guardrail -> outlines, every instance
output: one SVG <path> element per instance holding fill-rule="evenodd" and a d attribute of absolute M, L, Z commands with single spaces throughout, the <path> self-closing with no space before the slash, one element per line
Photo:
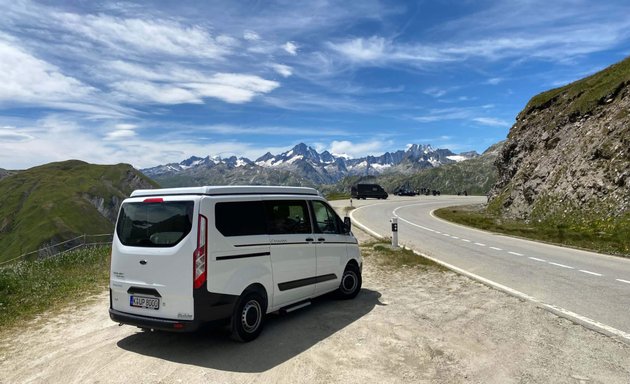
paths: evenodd
<path fill-rule="evenodd" d="M 94 235 L 84 234 L 74 238 L 57 243 L 43 246 L 37 250 L 23 254 L 8 260 L 0 262 L 0 267 L 1 267 L 20 260 L 39 260 L 52 257 L 82 248 L 93 246 L 107 245 L 111 244 L 113 234 L 96 234 Z"/>

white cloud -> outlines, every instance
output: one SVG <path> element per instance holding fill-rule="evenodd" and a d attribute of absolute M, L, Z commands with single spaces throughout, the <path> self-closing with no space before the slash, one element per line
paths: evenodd
<path fill-rule="evenodd" d="M 118 123 L 120 124 L 115 124 L 115 129 L 120 130 L 132 130 L 138 128 L 138 126 L 134 124 L 126 123 Z"/>
<path fill-rule="evenodd" d="M 350 134 L 346 131 L 337 129 L 321 128 L 311 128 L 284 126 L 241 126 L 225 124 L 217 124 L 208 126 L 196 127 L 192 128 L 196 131 L 207 132 L 224 135 L 247 135 L 251 136 L 255 135 L 262 136 L 312 136 L 316 137 L 327 136 L 344 136 Z M 193 127 L 188 127 L 188 131 Z"/>
<path fill-rule="evenodd" d="M 124 81 L 112 84 L 112 87 L 118 91 L 122 100 L 126 100 L 138 103 L 142 103 L 179 104 L 188 103 L 201 105 L 202 101 L 199 95 L 186 89 L 171 85 L 164 85 L 143 81 Z"/>
<path fill-rule="evenodd" d="M 30 54 L 20 47 L 7 40 L 3 40 L 0 34 L 0 85 L 0 101 L 38 103 L 60 101 L 79 100 L 89 96 L 93 93 L 93 89 L 74 78 L 62 74 L 60 69 L 53 65 Z"/>
<path fill-rule="evenodd" d="M 497 85 L 504 81 L 504 79 L 499 77 L 494 77 L 496 78 L 491 78 L 486 81 L 487 84 L 493 85 Z"/>
<path fill-rule="evenodd" d="M 239 104 L 249 102 L 256 96 L 268 93 L 280 86 L 278 82 L 264 79 L 255 75 L 228 73 L 218 73 L 211 75 L 178 67 L 171 67 L 166 69 L 155 71 L 129 64 L 121 64 L 117 62 L 114 67 L 128 73 L 133 73 L 144 79 L 150 79 L 155 81 L 138 80 L 134 81 L 119 81 L 112 84 L 120 99 L 140 103 L 179 104 L 187 103 L 196 104 L 203 103 L 203 98 L 209 97 L 221 100 L 228 103 Z"/>
<path fill-rule="evenodd" d="M 432 109 L 425 115 L 412 117 L 412 119 L 421 123 L 427 123 L 452 120 L 466 120 L 487 126 L 498 127 L 509 127 L 512 125 L 507 121 L 497 118 L 491 117 L 480 117 L 481 114 L 488 114 L 488 111 L 494 108 L 494 105 L 488 104 L 488 105 L 465 107 L 457 107 L 436 109 Z"/>
<path fill-rule="evenodd" d="M 286 52 L 293 56 L 295 56 L 297 55 L 297 51 L 299 47 L 293 42 L 289 42 L 291 41 L 287 42 L 281 47 L 286 51 Z"/>
<path fill-rule="evenodd" d="M 292 68 L 289 66 L 281 64 L 272 64 L 271 67 L 279 74 L 286 78 L 287 77 L 291 76 L 293 73 Z"/>
<path fill-rule="evenodd" d="M 347 155 L 354 158 L 369 155 L 379 155 L 386 152 L 385 146 L 393 144 L 390 142 L 386 142 L 377 140 L 356 143 L 346 140 L 341 141 L 333 141 L 330 145 L 329 153 Z"/>
<path fill-rule="evenodd" d="M 105 137 L 105 140 L 113 140 L 128 139 L 136 136 L 136 132 L 132 130 L 120 129 L 107 133 Z"/>
<path fill-rule="evenodd" d="M 120 123 L 114 125 L 114 130 L 106 133 L 104 140 L 119 140 L 123 139 L 125 140 L 136 136 L 137 135 L 135 131 L 138 127 L 137 125 L 128 123 Z"/>
<path fill-rule="evenodd" d="M 122 162 L 130 163 L 137 168 L 144 168 L 172 162 L 179 162 L 193 154 L 212 154 L 224 156 L 237 155 L 255 159 L 266 152 L 279 153 L 288 149 L 284 147 L 264 146 L 243 141 L 221 140 L 205 138 L 200 135 L 188 135 L 173 136 L 171 131 L 165 134 L 159 134 L 150 139 L 144 138 L 138 135 L 132 135 L 133 129 L 115 129 L 111 132 L 111 127 L 66 118 L 62 116 L 50 116 L 23 127 L 6 126 L 0 129 L 0 167 L 7 169 L 22 169 L 50 162 L 72 159 L 78 159 L 92 163 L 107 164 Z"/>
<path fill-rule="evenodd" d="M 449 90 L 441 88 L 434 87 L 423 90 L 423 93 L 433 97 L 437 98 L 441 97 L 445 95 L 449 92 Z"/>
<path fill-rule="evenodd" d="M 476 117 L 478 118 L 473 118 L 472 120 L 480 124 L 488 126 L 497 127 L 510 127 L 512 124 L 507 121 L 501 119 L 489 117 Z"/>
<path fill-rule="evenodd" d="M 387 53 L 385 52 L 390 50 L 389 43 L 382 37 L 373 36 L 367 39 L 361 38 L 350 40 L 337 44 L 330 44 L 331 48 L 347 57 L 351 60 L 360 62 L 365 61 L 381 61 Z"/>
<path fill-rule="evenodd" d="M 186 84 L 187 87 L 202 97 L 212 97 L 220 99 L 226 102 L 238 104 L 248 102 L 253 98 L 258 95 L 269 93 L 281 85 L 278 82 L 264 79 L 258 76 L 230 73 L 218 73 L 202 82 Z"/>
<path fill-rule="evenodd" d="M 255 31 L 247 30 L 245 32 L 244 30 L 243 37 L 244 39 L 250 41 L 257 41 L 261 39 L 259 35 Z"/>
<path fill-rule="evenodd" d="M 33 136 L 19 131 L 14 127 L 8 126 L 0 127 L 0 143 L 4 142 L 7 143 L 16 143 L 25 142 L 33 139 Z"/>
<path fill-rule="evenodd" d="M 388 63 L 402 62 L 416 65 L 429 63 L 455 61 L 454 58 L 427 44 L 396 44 L 392 40 L 377 36 L 373 36 L 369 38 L 357 38 L 335 43 L 329 42 L 327 46 L 342 57 L 354 63 L 369 65 L 384 65 Z"/>
<path fill-rule="evenodd" d="M 228 36 L 220 36 L 216 39 L 203 27 L 196 25 L 189 26 L 170 20 L 154 20 L 135 18 L 119 18 L 103 14 L 95 15 L 82 15 L 71 13 L 51 12 L 50 17 L 59 25 L 69 32 L 82 36 L 116 51 L 126 51 L 135 55 L 139 53 L 152 54 L 163 54 L 188 57 L 201 57 L 219 59 L 226 55 L 230 50 L 230 46 L 234 45 L 235 40 Z"/>

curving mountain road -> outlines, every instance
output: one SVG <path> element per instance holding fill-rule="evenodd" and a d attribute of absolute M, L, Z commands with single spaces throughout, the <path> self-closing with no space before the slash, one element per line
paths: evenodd
<path fill-rule="evenodd" d="M 428 196 L 415 197 L 392 197 L 386 201 L 372 200 L 352 202 L 357 209 L 351 211 L 352 222 L 375 235 L 391 236 L 390 218 L 398 216 L 399 228 L 399 242 L 458 271 L 517 296 L 534 302 L 538 305 L 586 326 L 630 343 L 630 259 L 545 244 L 472 229 L 444 221 L 433 216 L 431 212 L 440 207 L 480 203 L 485 201 L 486 197 Z"/>

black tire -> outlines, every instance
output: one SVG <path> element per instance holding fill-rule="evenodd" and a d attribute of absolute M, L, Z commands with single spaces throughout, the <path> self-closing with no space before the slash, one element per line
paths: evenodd
<path fill-rule="evenodd" d="M 337 291 L 337 297 L 341 299 L 352 299 L 357 296 L 361 289 L 362 284 L 362 280 L 361 273 L 358 267 L 354 264 L 349 264 L 344 271 L 341 280 L 340 285 Z"/>
<path fill-rule="evenodd" d="M 235 308 L 231 321 L 231 336 L 235 341 L 248 342 L 257 338 L 263 329 L 267 304 L 263 296 L 257 292 L 250 291 L 243 294 L 239 299 Z"/>

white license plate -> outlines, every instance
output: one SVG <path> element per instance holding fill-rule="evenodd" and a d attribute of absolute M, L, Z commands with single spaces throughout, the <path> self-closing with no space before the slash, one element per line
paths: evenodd
<path fill-rule="evenodd" d="M 160 304 L 160 300 L 159 298 L 139 296 L 132 295 L 130 298 L 130 306 L 158 310 Z"/>

